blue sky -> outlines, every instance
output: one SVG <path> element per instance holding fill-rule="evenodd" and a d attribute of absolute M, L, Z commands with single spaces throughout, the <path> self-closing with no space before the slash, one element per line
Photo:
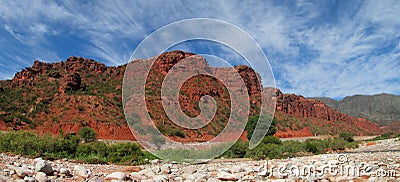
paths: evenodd
<path fill-rule="evenodd" d="M 149 34 L 161 27 L 173 22 L 189 18 L 215 18 L 234 24 L 250 34 L 261 46 L 269 60 L 276 79 L 276 84 L 283 92 L 300 94 L 308 97 L 315 96 L 325 96 L 341 98 L 347 95 L 389 93 L 400 95 L 400 1 L 375 1 L 251 1 L 247 2 L 235 1 L 93 1 L 86 2 L 78 1 L 12 1 L 0 0 L 0 79 L 9 79 L 18 71 L 33 64 L 34 59 L 50 62 L 62 61 L 72 55 L 93 58 L 108 65 L 118 65 L 126 63 L 137 45 Z"/>

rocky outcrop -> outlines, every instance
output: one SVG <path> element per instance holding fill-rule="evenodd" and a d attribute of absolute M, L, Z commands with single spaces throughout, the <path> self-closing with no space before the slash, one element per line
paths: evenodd
<path fill-rule="evenodd" d="M 378 134 L 383 131 L 374 123 L 365 119 L 352 117 L 335 110 L 329 107 L 322 102 L 317 100 L 304 98 L 303 96 L 299 96 L 294 94 L 284 94 L 278 89 L 276 89 L 276 94 L 275 94 L 277 98 L 276 111 L 291 115 L 296 117 L 303 118 L 316 118 L 327 121 L 327 123 L 334 123 L 338 121 L 342 121 L 348 124 L 348 127 L 358 127 L 372 134 Z"/>
<path fill-rule="evenodd" d="M 15 74 L 14 78 L 10 81 L 0 81 L 0 92 L 10 103 L 1 108 L 0 113 L 6 111 L 15 118 L 7 118 L 10 122 L 2 124 L 1 128 L 27 129 L 34 128 L 40 133 L 51 132 L 57 134 L 61 128 L 65 131 L 77 132 L 80 127 L 89 125 L 97 130 L 100 138 L 121 139 L 133 139 L 132 135 L 122 135 L 118 137 L 117 133 L 130 133 L 124 117 L 121 93 L 124 74 L 126 65 L 115 67 L 109 67 L 92 59 L 87 59 L 80 57 L 71 56 L 65 62 L 49 63 L 35 61 L 33 66 Z M 210 95 L 216 98 L 218 109 L 213 121 L 202 131 L 198 132 L 190 130 L 184 132 L 186 138 L 177 137 L 181 140 L 185 140 L 191 137 L 204 141 L 214 137 L 225 124 L 229 117 L 230 110 L 229 95 L 221 81 L 207 75 L 198 75 L 187 80 L 181 88 L 179 103 L 181 107 L 187 115 L 196 116 L 200 113 L 198 102 L 203 95 Z M 174 66 L 184 59 L 189 61 L 188 69 L 201 68 L 207 72 L 226 77 L 233 77 L 232 68 L 218 68 L 210 67 L 205 59 L 195 54 L 180 51 L 166 52 L 156 57 L 140 60 L 145 61 L 151 60 L 155 61 L 147 78 L 146 89 L 150 91 L 146 96 L 147 105 L 149 112 L 158 124 L 163 125 L 164 129 L 172 131 L 179 131 L 173 123 L 169 122 L 162 108 L 160 89 L 163 79 Z M 361 134 L 378 132 L 382 131 L 367 120 L 350 117 L 335 110 L 331 109 L 321 102 L 292 94 L 283 94 L 278 89 L 275 93 L 277 101 L 276 109 L 278 113 L 297 118 L 301 123 L 309 123 L 306 119 L 310 118 L 314 121 L 335 127 L 356 128 L 356 132 Z M 262 89 L 260 77 L 254 70 L 247 66 L 234 66 L 246 85 L 244 86 L 234 80 L 230 83 L 237 89 L 246 89 L 250 97 L 251 114 L 258 114 L 261 101 L 259 100 Z M 281 130 L 280 135 L 286 137 L 300 136 L 303 132 L 306 136 L 315 134 L 311 127 L 303 126 L 299 128 Z M 145 70 L 129 74 L 144 74 Z M 7 116 L 0 114 L 0 121 Z M 341 125 L 335 125 L 336 121 L 340 121 Z M 18 127 L 15 123 L 19 123 Z"/>
<path fill-rule="evenodd" d="M 70 91 L 76 91 L 82 88 L 82 81 L 80 75 L 77 73 L 72 73 L 74 74 L 70 74 L 63 76 L 62 80 L 60 82 L 61 87 L 60 85 L 59 91 L 60 93 L 64 93 Z"/>

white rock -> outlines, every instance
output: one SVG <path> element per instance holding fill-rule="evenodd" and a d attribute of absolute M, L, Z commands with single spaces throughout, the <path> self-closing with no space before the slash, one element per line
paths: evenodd
<path fill-rule="evenodd" d="M 104 182 L 104 180 L 96 176 L 96 177 L 93 178 L 88 181 L 89 182 Z"/>
<path fill-rule="evenodd" d="M 26 182 L 36 182 L 36 179 L 32 177 L 26 176 L 25 175 L 24 180 Z"/>
<path fill-rule="evenodd" d="M 47 182 L 48 180 L 47 175 L 43 172 L 37 172 L 36 177 L 35 175 L 35 179 L 39 182 Z"/>
<path fill-rule="evenodd" d="M 153 159 L 155 160 L 151 160 L 150 163 L 153 164 L 157 164 L 161 161 L 158 159 Z"/>
<path fill-rule="evenodd" d="M 209 182 L 217 182 L 220 181 L 215 178 L 210 178 L 206 181 Z"/>
<path fill-rule="evenodd" d="M 73 172 L 75 176 L 83 177 L 84 178 L 88 178 L 89 176 L 87 169 L 86 170 L 83 166 L 77 165 L 75 165 L 74 168 Z"/>
<path fill-rule="evenodd" d="M 171 168 L 169 164 L 165 164 L 161 166 L 160 169 L 161 173 L 166 174 L 170 174 L 171 172 Z"/>
<path fill-rule="evenodd" d="M 52 174 L 53 172 L 53 170 L 51 166 L 47 161 L 43 160 L 38 160 L 36 163 L 35 167 L 35 171 L 39 172 L 43 172 L 47 174 L 48 175 Z"/>
<path fill-rule="evenodd" d="M 158 175 L 154 177 L 153 180 L 155 182 L 167 182 L 168 181 L 168 177 L 165 175 Z"/>
<path fill-rule="evenodd" d="M 19 167 L 15 167 L 14 170 L 17 175 L 19 178 L 23 178 L 27 176 L 28 175 L 27 170 L 26 172 L 23 168 Z"/>
<path fill-rule="evenodd" d="M 126 174 L 122 172 L 114 172 L 110 174 L 109 174 L 104 178 L 107 180 L 111 180 L 115 179 L 120 180 L 126 180 L 127 178 Z"/>
<path fill-rule="evenodd" d="M 152 168 L 152 171 L 156 174 L 161 172 L 161 171 L 160 167 L 156 166 Z"/>
<path fill-rule="evenodd" d="M 239 178 L 235 175 L 224 171 L 219 171 L 217 175 L 218 179 L 224 181 L 237 181 L 238 179 Z"/>
<path fill-rule="evenodd" d="M 153 171 L 151 170 L 153 169 L 148 168 L 146 169 L 145 169 L 139 172 L 139 174 L 143 175 L 150 178 L 154 176 L 155 175 Z"/>
<path fill-rule="evenodd" d="M 60 169 L 59 167 L 59 173 L 65 175 L 69 175 L 70 173 L 69 169 L 61 167 Z"/>

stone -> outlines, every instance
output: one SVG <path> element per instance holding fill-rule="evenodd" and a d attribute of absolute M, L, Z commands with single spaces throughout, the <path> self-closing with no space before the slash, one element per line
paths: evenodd
<path fill-rule="evenodd" d="M 379 180 L 377 177 L 370 177 L 368 180 L 368 182 L 375 182 Z"/>
<path fill-rule="evenodd" d="M 89 176 L 87 169 L 80 165 L 75 165 L 74 168 L 73 172 L 75 176 L 78 176 L 84 178 L 88 178 Z"/>
<path fill-rule="evenodd" d="M 152 168 L 152 171 L 156 174 L 161 172 L 161 171 L 160 167 L 156 166 Z"/>
<path fill-rule="evenodd" d="M 70 175 L 70 173 L 69 169 L 61 167 L 59 170 L 59 174 L 66 175 Z"/>
<path fill-rule="evenodd" d="M 155 160 L 151 160 L 150 163 L 153 164 L 157 164 L 161 161 L 158 159 L 153 159 Z"/>
<path fill-rule="evenodd" d="M 28 175 L 27 170 L 26 172 L 23 168 L 19 167 L 15 167 L 14 169 L 15 173 L 19 178 L 23 178 Z"/>
<path fill-rule="evenodd" d="M 47 161 L 43 160 L 38 160 L 36 163 L 35 167 L 35 171 L 38 172 L 43 172 L 47 174 L 47 175 L 51 175 L 53 172 L 53 170 L 51 166 Z"/>
<path fill-rule="evenodd" d="M 125 166 L 123 171 L 130 173 L 133 172 L 138 172 L 142 170 L 139 166 Z"/>
<path fill-rule="evenodd" d="M 170 174 L 171 172 L 171 168 L 169 164 L 165 164 L 161 166 L 160 169 L 161 173 L 166 174 Z"/>
<path fill-rule="evenodd" d="M 104 180 L 103 179 L 96 176 L 96 177 L 93 178 L 88 181 L 89 182 L 104 182 Z"/>
<path fill-rule="evenodd" d="M 110 174 L 109 174 L 104 178 L 107 180 L 114 180 L 112 179 L 121 180 L 126 180 L 127 178 L 126 174 L 122 172 L 114 172 Z"/>
<path fill-rule="evenodd" d="M 36 179 L 32 177 L 28 176 L 25 176 L 24 179 L 25 182 L 36 182 Z"/>
<path fill-rule="evenodd" d="M 237 181 L 238 179 L 239 178 L 235 175 L 224 171 L 219 171 L 217 175 L 217 177 L 219 180 L 226 181 Z"/>
<path fill-rule="evenodd" d="M 167 182 L 168 181 L 168 177 L 165 175 L 158 175 L 154 177 L 153 180 L 155 182 Z"/>
<path fill-rule="evenodd" d="M 150 178 L 154 176 L 156 174 L 151 170 L 153 169 L 148 168 L 146 169 L 145 169 L 139 172 L 139 174 L 143 174 L 145 176 Z"/>
<path fill-rule="evenodd" d="M 243 181 L 254 181 L 255 177 L 253 176 L 247 175 L 245 176 L 244 176 L 240 179 Z"/>
<path fill-rule="evenodd" d="M 46 173 L 42 172 L 37 172 L 36 177 L 35 175 L 35 179 L 39 182 L 47 182 L 48 180 Z"/>
<path fill-rule="evenodd" d="M 207 179 L 207 182 L 218 182 L 219 180 L 215 178 L 211 178 Z"/>

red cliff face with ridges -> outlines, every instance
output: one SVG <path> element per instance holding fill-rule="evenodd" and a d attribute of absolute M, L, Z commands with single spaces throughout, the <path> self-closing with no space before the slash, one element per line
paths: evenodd
<path fill-rule="evenodd" d="M 352 117 L 342 113 L 329 107 L 322 102 L 317 100 L 304 98 L 303 96 L 299 96 L 294 94 L 283 94 L 280 90 L 276 90 L 277 101 L 276 108 L 276 112 L 286 114 L 297 117 L 301 120 L 308 118 L 314 119 L 314 121 L 318 121 L 321 125 L 324 123 L 329 126 L 333 127 L 339 127 L 343 131 L 348 131 L 359 135 L 374 134 L 378 134 L 383 131 L 374 123 L 365 119 Z M 346 124 L 342 129 L 337 125 L 340 121 Z M 305 132 L 305 136 L 312 134 L 306 130 Z M 281 131 L 281 135 L 284 135 Z"/>
<path fill-rule="evenodd" d="M 65 62 L 53 63 L 44 63 L 36 60 L 33 66 L 18 72 L 12 80 L 0 82 L 0 91 L 2 95 L 10 97 L 10 104 L 0 107 L 0 130 L 19 129 L 36 130 L 39 134 L 48 132 L 58 134 L 62 129 L 64 133 L 77 132 L 82 126 L 89 126 L 95 129 L 98 133 L 99 138 L 115 140 L 130 140 L 134 139 L 124 118 L 122 107 L 121 87 L 126 65 L 117 67 L 108 67 L 93 60 L 79 57 L 70 57 Z M 315 134 L 312 126 L 328 125 L 360 134 L 375 134 L 383 131 L 374 124 L 364 119 L 359 119 L 351 117 L 330 108 L 321 102 L 292 94 L 288 95 L 276 90 L 277 103 L 276 108 L 276 116 L 279 120 L 292 117 L 303 123 L 302 127 L 286 128 L 278 125 L 277 136 L 284 137 L 309 136 Z M 181 90 L 187 94 L 180 99 L 182 108 L 193 114 L 197 113 L 194 103 L 200 99 L 202 95 L 207 94 L 215 96 L 222 96 L 226 94 L 223 88 L 206 87 L 212 82 L 217 82 L 211 78 L 202 76 L 205 85 L 201 85 L 201 90 L 195 90 L 194 82 L 188 81 Z M 261 86 L 258 81 L 259 77 L 252 69 L 246 66 L 237 66 L 235 68 L 246 84 L 252 104 L 259 106 L 260 102 L 257 98 L 261 92 Z M 165 76 L 172 66 L 183 59 L 195 55 L 179 51 L 161 54 L 153 66 L 155 73 Z M 212 128 L 199 133 L 188 131 L 188 138 L 179 140 L 193 140 L 189 137 L 196 137 L 207 140 L 213 137 Z M 205 61 L 197 62 L 195 66 L 205 66 L 212 73 L 229 76 L 224 68 L 210 68 Z M 163 118 L 159 111 L 160 108 L 149 109 L 157 119 Z M 157 104 L 161 99 L 153 97 L 149 101 Z M 225 103 L 227 98 L 221 97 L 220 102 Z M 257 113 L 258 109 L 252 108 L 251 113 Z M 35 125 L 27 123 L 23 119 L 32 121 Z M 15 105 L 17 109 L 13 111 L 10 105 Z M 15 91 L 23 95 L 11 95 Z M 150 87 L 158 84 L 152 83 Z M 156 74 L 155 80 L 159 78 Z M 226 118 L 222 115 L 220 119 Z M 244 134 L 241 138 L 245 139 Z"/>

